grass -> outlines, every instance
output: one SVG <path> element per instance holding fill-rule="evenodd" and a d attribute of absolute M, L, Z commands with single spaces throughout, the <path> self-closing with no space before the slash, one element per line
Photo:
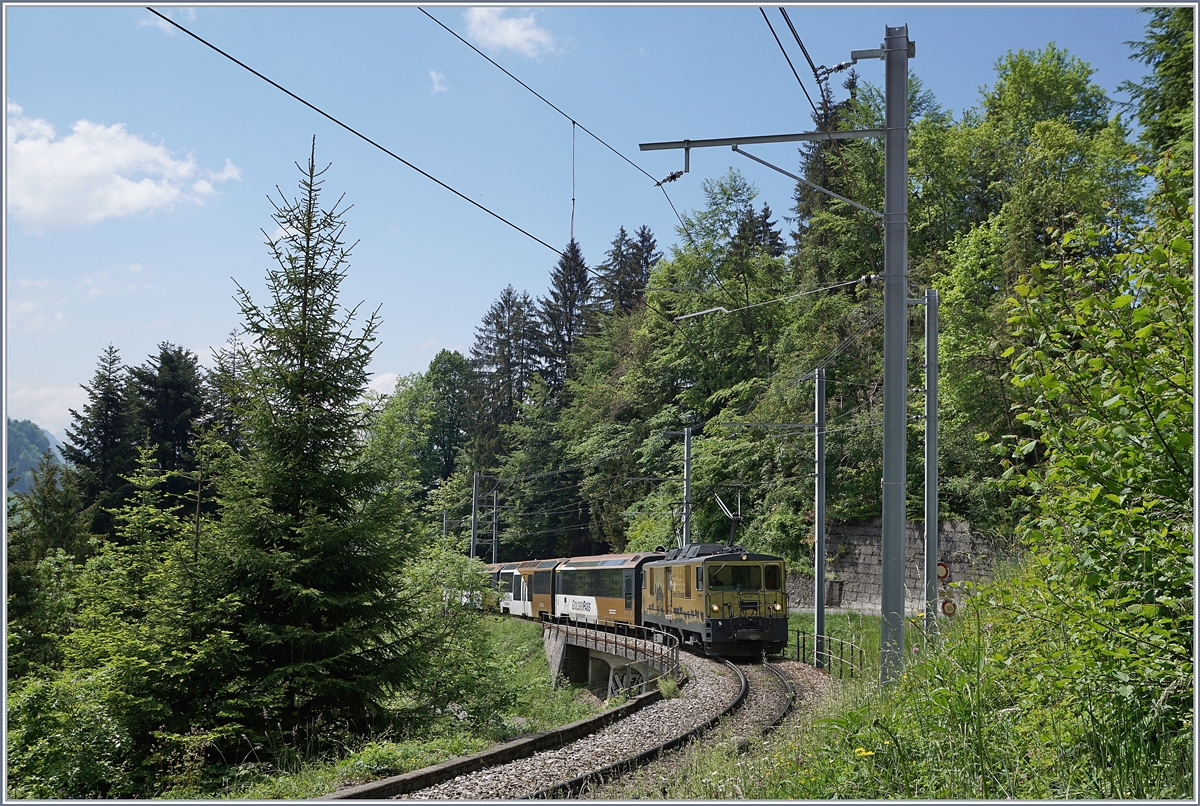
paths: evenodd
<path fill-rule="evenodd" d="M 825 632 L 830 637 L 850 643 L 862 650 L 864 677 L 878 679 L 880 666 L 881 620 L 880 615 L 848 611 L 827 611 L 825 621 Z M 796 630 L 808 633 L 804 648 L 810 661 L 814 650 L 813 641 L 815 616 L 810 608 L 805 611 L 789 613 L 789 643 L 785 651 L 785 657 L 797 659 Z M 905 622 L 905 650 L 911 657 L 914 646 L 918 652 L 926 645 L 922 617 L 909 617 Z M 839 649 L 836 642 L 830 642 L 830 654 L 835 658 L 838 654 Z M 842 650 L 847 663 L 852 662 L 848 646 Z M 945 623 L 945 618 L 938 620 Z"/>
<path fill-rule="evenodd" d="M 514 704 L 499 722 L 500 726 L 483 732 L 449 718 L 427 725 L 420 735 L 359 737 L 340 754 L 305 759 L 295 755 L 280 768 L 259 762 L 252 752 L 239 762 L 209 769 L 196 780 L 178 783 L 159 796 L 172 799 L 226 798 L 239 799 L 314 799 L 342 787 L 356 785 L 426 767 L 449 759 L 477 752 L 498 742 L 564 725 L 598 712 L 601 704 L 583 688 L 565 685 L 553 687 L 543 649 L 540 624 L 512 618 L 488 617 L 484 619 L 491 648 L 500 667 L 506 670 L 506 682 L 516 693 Z"/>
<path fill-rule="evenodd" d="M 687 754 L 682 771 L 626 796 L 662 799 L 1016 799 L 1174 799 L 1194 797 L 1191 725 L 1146 722 L 1131 708 L 1099 708 L 1096 702 L 1119 702 L 1112 691 L 1083 691 L 1064 675 L 1054 676 L 1054 663 L 1034 663 L 1033 659 L 1078 658 L 1085 655 L 1072 636 L 1044 623 L 1019 622 L 1003 594 L 990 598 L 986 591 L 966 601 L 955 618 L 943 623 L 942 637 L 926 648 L 914 619 L 908 637 L 919 653 L 909 655 L 901 679 L 885 689 L 877 684 L 877 674 L 843 684 L 834 699 L 804 710 L 793 722 L 738 755 L 728 747 L 698 743 L 701 751 Z M 878 664 L 878 617 L 838 612 L 827 617 L 828 633 L 862 643 Z M 794 627 L 811 630 L 811 616 L 796 615 Z M 1009 590 L 1020 592 L 1026 581 L 1017 580 Z"/>

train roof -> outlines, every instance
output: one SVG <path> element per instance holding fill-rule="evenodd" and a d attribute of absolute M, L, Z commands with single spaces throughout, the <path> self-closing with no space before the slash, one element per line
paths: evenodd
<path fill-rule="evenodd" d="M 738 560 L 771 561 L 781 561 L 780 556 L 750 552 L 741 546 L 716 543 L 694 543 L 684 548 L 671 548 L 662 559 L 653 562 L 661 563 L 695 559 L 734 561 Z"/>
<path fill-rule="evenodd" d="M 515 567 L 524 572 L 554 568 L 565 561 L 564 558 L 556 558 L 547 560 L 535 559 L 529 560 L 517 563 Z"/>
<path fill-rule="evenodd" d="M 564 561 L 559 570 L 571 570 L 589 568 L 634 568 L 645 562 L 663 558 L 663 554 L 655 552 L 637 552 L 637 553 L 594 555 L 568 558 Z"/>

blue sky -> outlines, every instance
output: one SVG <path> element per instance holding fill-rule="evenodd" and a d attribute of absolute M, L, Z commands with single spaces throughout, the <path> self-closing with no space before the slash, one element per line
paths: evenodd
<path fill-rule="evenodd" d="M 382 311 L 381 341 L 373 362 L 374 387 L 389 392 L 397 375 L 421 371 L 441 348 L 469 351 L 477 323 L 506 284 L 541 296 L 557 255 L 345 131 L 139 7 L 4 6 L 7 121 L 5 249 L 5 369 L 7 417 L 30 419 L 61 436 L 106 344 L 114 344 L 127 364 L 141 364 L 164 340 L 185 346 L 210 365 L 210 353 L 239 323 L 234 280 L 262 303 L 269 258 L 261 230 L 274 231 L 268 195 L 296 194 L 297 169 L 316 134 L 318 163 L 333 163 L 326 177 L 327 196 L 346 195 L 350 241 L 358 239 L 340 301 Z M 412 7 L 158 7 L 181 24 L 466 195 L 557 248 L 570 238 L 572 173 L 575 187 L 574 233 L 590 266 L 600 263 L 619 227 L 651 226 L 665 252 L 677 241 L 677 218 L 653 182 L 585 134 L 570 123 Z M 656 178 L 683 167 L 681 152 L 638 152 L 640 142 L 808 131 L 811 110 L 756 6 L 520 7 L 477 9 L 459 6 L 426 9 Z M 1093 65 L 1095 80 L 1119 101 L 1118 84 L 1144 74 L 1125 42 L 1142 38 L 1146 16 L 1127 6 L 793 6 L 788 13 L 817 65 L 847 61 L 850 50 L 879 47 L 886 25 L 906 24 L 918 50 L 910 68 L 956 117 L 979 102 L 979 88 L 993 83 L 995 61 L 1008 51 L 1056 44 Z M 701 182 L 738 167 L 778 216 L 790 207 L 791 182 L 725 148 L 692 152 L 691 172 L 667 188 L 680 212 L 702 206 Z M 774 6 L 767 11 L 811 93 L 811 74 Z M 795 145 L 758 146 L 756 155 L 796 171 Z M 882 84 L 883 64 L 859 64 L 862 80 Z"/>

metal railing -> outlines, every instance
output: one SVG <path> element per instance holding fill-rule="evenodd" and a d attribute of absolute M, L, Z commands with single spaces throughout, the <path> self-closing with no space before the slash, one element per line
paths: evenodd
<path fill-rule="evenodd" d="M 550 632 L 556 632 L 564 636 L 568 643 L 647 663 L 661 674 L 679 680 L 682 674 L 682 667 L 679 660 L 679 642 L 676 636 L 653 628 L 605 621 L 589 622 L 585 625 L 553 622 L 543 612 L 542 616 L 543 640 Z"/>
<path fill-rule="evenodd" d="M 865 668 L 865 652 L 853 643 L 827 635 L 824 638 L 825 645 L 822 654 L 823 666 L 831 676 L 853 679 L 857 676 L 863 676 Z M 791 630 L 794 635 L 794 651 L 796 660 L 813 666 L 818 666 L 816 636 L 803 630 Z"/>

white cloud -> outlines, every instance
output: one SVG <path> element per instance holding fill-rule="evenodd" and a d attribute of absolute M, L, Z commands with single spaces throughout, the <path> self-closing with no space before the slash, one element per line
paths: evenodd
<path fill-rule="evenodd" d="M 65 438 L 64 431 L 71 422 L 69 409 L 80 410 L 87 400 L 87 393 L 79 386 L 64 388 L 8 388 L 6 398 L 7 416 L 16 419 L 28 419 L 56 435 L 60 440 Z"/>
<path fill-rule="evenodd" d="M 86 276 L 78 283 L 77 288 L 84 290 L 86 299 L 118 293 L 126 293 L 137 290 L 151 288 L 153 284 L 142 278 L 129 276 L 144 274 L 145 267 L 137 263 L 121 266 L 117 266 Z"/>
<path fill-rule="evenodd" d="M 173 35 L 179 31 L 175 27 L 161 18 L 147 11 L 147 16 L 139 17 L 138 24 L 141 27 L 154 27 L 167 34 Z M 186 7 L 188 8 L 177 8 L 173 9 L 169 8 L 165 10 L 165 16 L 172 18 L 175 16 L 175 12 L 179 12 L 188 21 L 194 21 L 196 17 L 194 8 Z"/>
<path fill-rule="evenodd" d="M 46 230 L 93 224 L 108 218 L 170 210 L 179 203 L 201 203 L 216 192 L 213 183 L 240 178 L 240 170 L 228 160 L 219 172 L 200 171 L 191 154 L 178 159 L 163 145 L 153 145 L 126 131 L 123 123 L 106 127 L 83 119 L 73 124 L 71 134 L 58 139 L 53 125 L 44 120 L 25 116 L 21 107 L 11 101 L 7 103 L 7 180 L 9 212 L 30 232 L 40 234 Z"/>
<path fill-rule="evenodd" d="M 388 395 L 392 394 L 395 390 L 396 383 L 399 377 L 397 373 L 383 373 L 374 377 L 368 384 L 368 388 L 380 394 Z"/>
<path fill-rule="evenodd" d="M 547 52 L 559 52 L 560 47 L 554 35 L 548 30 L 537 26 L 534 19 L 535 15 L 532 11 L 526 16 L 503 16 L 507 10 L 503 8 L 474 8 L 467 9 L 464 15 L 467 25 L 468 37 L 486 48 L 513 50 L 533 59 Z"/>
<path fill-rule="evenodd" d="M 54 310 L 66 301 L 61 298 L 10 297 L 7 304 L 6 313 L 7 327 L 24 332 L 51 332 L 66 324 L 65 316 L 61 310 Z"/>
<path fill-rule="evenodd" d="M 447 91 L 448 87 L 444 83 L 445 78 L 443 74 L 435 70 L 430 70 L 429 75 L 432 81 L 432 87 L 431 94 Z"/>

